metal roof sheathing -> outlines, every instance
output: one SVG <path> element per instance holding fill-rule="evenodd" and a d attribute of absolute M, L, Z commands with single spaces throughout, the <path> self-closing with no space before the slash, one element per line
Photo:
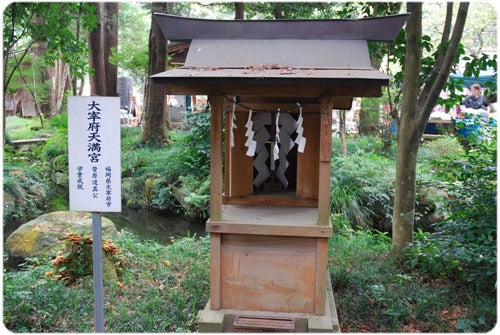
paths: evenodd
<path fill-rule="evenodd" d="M 200 40 L 196 39 L 191 42 L 190 50 L 186 59 L 185 67 L 243 68 L 275 65 L 280 67 L 337 69 L 362 68 L 366 69 L 371 67 L 367 44 L 365 40 L 293 40 L 287 39 L 281 40 L 261 39 L 263 40 L 247 39 L 224 40 L 212 39 L 206 39 Z"/>

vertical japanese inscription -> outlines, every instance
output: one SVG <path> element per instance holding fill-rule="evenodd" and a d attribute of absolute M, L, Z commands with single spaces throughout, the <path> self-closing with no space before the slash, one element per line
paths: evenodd
<path fill-rule="evenodd" d="M 88 104 L 89 108 L 89 112 L 87 114 L 87 120 L 89 120 L 87 131 L 88 131 L 88 155 L 90 158 L 90 162 L 95 163 L 99 162 L 99 158 L 101 155 L 101 137 L 99 133 L 101 116 L 101 109 L 99 108 L 100 104 L 92 100 L 92 103 Z"/>
<path fill-rule="evenodd" d="M 119 98 L 109 97 L 70 97 L 68 114 L 70 177 L 70 209 L 96 212 L 113 211 L 121 211 L 120 154 L 120 121 Z"/>
<path fill-rule="evenodd" d="M 87 120 L 88 120 L 87 136 L 88 140 L 87 152 L 91 163 L 98 163 L 101 155 L 101 137 L 99 133 L 101 116 L 101 109 L 99 108 L 100 104 L 93 100 L 88 106 Z M 92 165 L 92 176 L 91 180 L 92 186 L 92 199 L 99 199 L 99 184 L 98 173 L 99 167 L 96 165 Z"/>

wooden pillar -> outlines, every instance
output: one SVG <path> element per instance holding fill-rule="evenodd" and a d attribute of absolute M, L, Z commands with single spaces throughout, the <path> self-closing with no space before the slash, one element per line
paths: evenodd
<path fill-rule="evenodd" d="M 210 216 L 212 221 L 221 221 L 222 217 L 221 213 L 222 209 L 222 131 L 223 97 L 220 95 L 210 95 L 209 98 L 211 110 L 211 126 L 210 145 L 211 149 L 210 158 L 210 174 L 211 178 L 210 189 Z"/>
<path fill-rule="evenodd" d="M 323 226 L 329 225 L 329 217 L 330 211 L 329 207 L 330 199 L 330 185 L 331 163 L 332 131 L 332 119 L 333 99 L 331 96 L 321 97 L 321 103 L 320 138 L 319 167 L 318 207 L 318 225 Z"/>
<path fill-rule="evenodd" d="M 327 271 L 327 262 L 328 242 L 328 238 L 317 238 L 316 263 L 315 286 L 315 298 L 314 315 L 325 315 L 325 310 L 326 294 L 325 294 L 327 287 L 326 283 Z"/>
<path fill-rule="evenodd" d="M 211 259 L 210 264 L 210 309 L 215 310 L 221 310 L 221 303 L 220 299 L 221 291 L 221 280 L 220 276 L 221 268 L 220 266 L 221 262 L 221 234 L 217 233 L 210 233 L 210 255 Z"/>

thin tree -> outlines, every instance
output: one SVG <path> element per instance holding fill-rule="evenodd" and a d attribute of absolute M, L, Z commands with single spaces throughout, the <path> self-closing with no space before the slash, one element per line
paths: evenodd
<path fill-rule="evenodd" d="M 120 3 L 114 2 L 99 3 L 94 3 L 95 13 L 97 20 L 97 28 L 90 32 L 88 42 L 90 50 L 89 62 L 90 67 L 94 69 L 94 73 L 90 78 L 90 87 L 92 95 L 107 96 L 117 96 L 117 67 L 109 61 L 112 49 L 117 47 L 118 43 L 118 23 L 117 16 Z"/>
<path fill-rule="evenodd" d="M 393 215 L 393 251 L 396 257 L 400 256 L 402 249 L 413 242 L 413 232 L 415 217 L 416 179 L 416 167 L 417 155 L 422 135 L 431 113 L 447 80 L 454 63 L 466 20 L 469 3 L 460 3 L 451 35 L 453 3 L 448 3 L 446 19 L 441 42 L 436 53 L 434 65 L 422 83 L 420 78 L 422 55 L 422 3 L 407 3 L 407 11 L 411 14 L 406 25 L 406 52 L 405 56 L 401 113 L 398 129 L 395 197 Z"/>
<path fill-rule="evenodd" d="M 244 19 L 245 9 L 245 3 L 243 2 L 236 2 L 234 3 L 235 7 L 235 19 L 239 19 L 243 20 Z"/>
<path fill-rule="evenodd" d="M 82 78 L 89 68 L 87 62 L 80 61 L 87 56 L 87 49 L 84 42 L 80 41 L 73 31 L 75 17 L 80 17 L 78 26 L 85 33 L 95 27 L 95 19 L 88 4 L 67 2 L 54 3 L 44 2 L 13 2 L 6 7 L 3 13 L 3 96 L 9 94 L 13 95 L 20 86 L 29 86 L 23 78 L 28 69 L 32 78 L 35 68 L 33 60 L 37 61 L 37 68 L 59 66 L 65 70 L 60 72 L 64 76 L 65 71 L 70 71 L 72 75 Z M 42 101 L 56 101 L 44 110 L 47 116 L 55 114 L 59 111 L 60 100 L 50 98 L 47 93 L 38 89 L 43 88 L 46 82 L 53 82 L 53 78 L 49 76 L 43 81 L 36 81 L 37 90 L 32 93 Z M 54 90 L 55 96 L 62 96 L 60 91 Z M 3 129 L 5 132 L 5 112 L 3 118 Z M 62 88 L 64 79 L 58 81 Z"/>
<path fill-rule="evenodd" d="M 104 47 L 103 49 L 105 62 L 106 88 L 106 92 L 107 96 L 117 96 L 117 87 L 118 69 L 116 65 L 111 63 L 109 59 L 110 59 L 113 49 L 116 49 L 118 45 L 118 20 L 119 2 L 104 2 L 103 9 L 104 7 L 104 42 Z"/>
<path fill-rule="evenodd" d="M 162 85 L 154 85 L 149 78 L 146 80 L 145 91 L 144 118 L 144 126 L 142 142 L 148 144 L 160 145 L 168 141 L 166 112 L 165 108 L 165 87 Z M 170 3 L 154 2 L 151 20 L 151 26 L 149 38 L 149 67 L 148 72 L 150 76 L 166 70 L 167 62 L 167 46 L 166 41 L 154 16 L 154 13 L 169 13 Z"/>
<path fill-rule="evenodd" d="M 105 74 L 104 55 L 102 48 L 104 47 L 103 42 L 103 35 L 102 37 L 103 30 L 102 11 L 102 7 L 100 3 L 94 3 L 94 14 L 97 18 L 97 27 L 90 32 L 88 36 L 88 43 L 90 51 L 89 58 L 89 64 L 93 71 L 92 75 L 89 77 L 90 89 L 91 95 L 97 95 L 106 96 Z"/>

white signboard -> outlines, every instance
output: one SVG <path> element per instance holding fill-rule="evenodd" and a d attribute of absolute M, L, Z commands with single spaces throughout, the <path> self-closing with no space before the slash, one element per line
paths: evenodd
<path fill-rule="evenodd" d="M 120 97 L 101 97 L 97 96 L 89 97 L 72 96 L 68 98 L 68 132 L 69 186 L 70 210 L 96 212 L 121 212 L 121 176 L 120 153 L 121 149 L 120 140 Z"/>

